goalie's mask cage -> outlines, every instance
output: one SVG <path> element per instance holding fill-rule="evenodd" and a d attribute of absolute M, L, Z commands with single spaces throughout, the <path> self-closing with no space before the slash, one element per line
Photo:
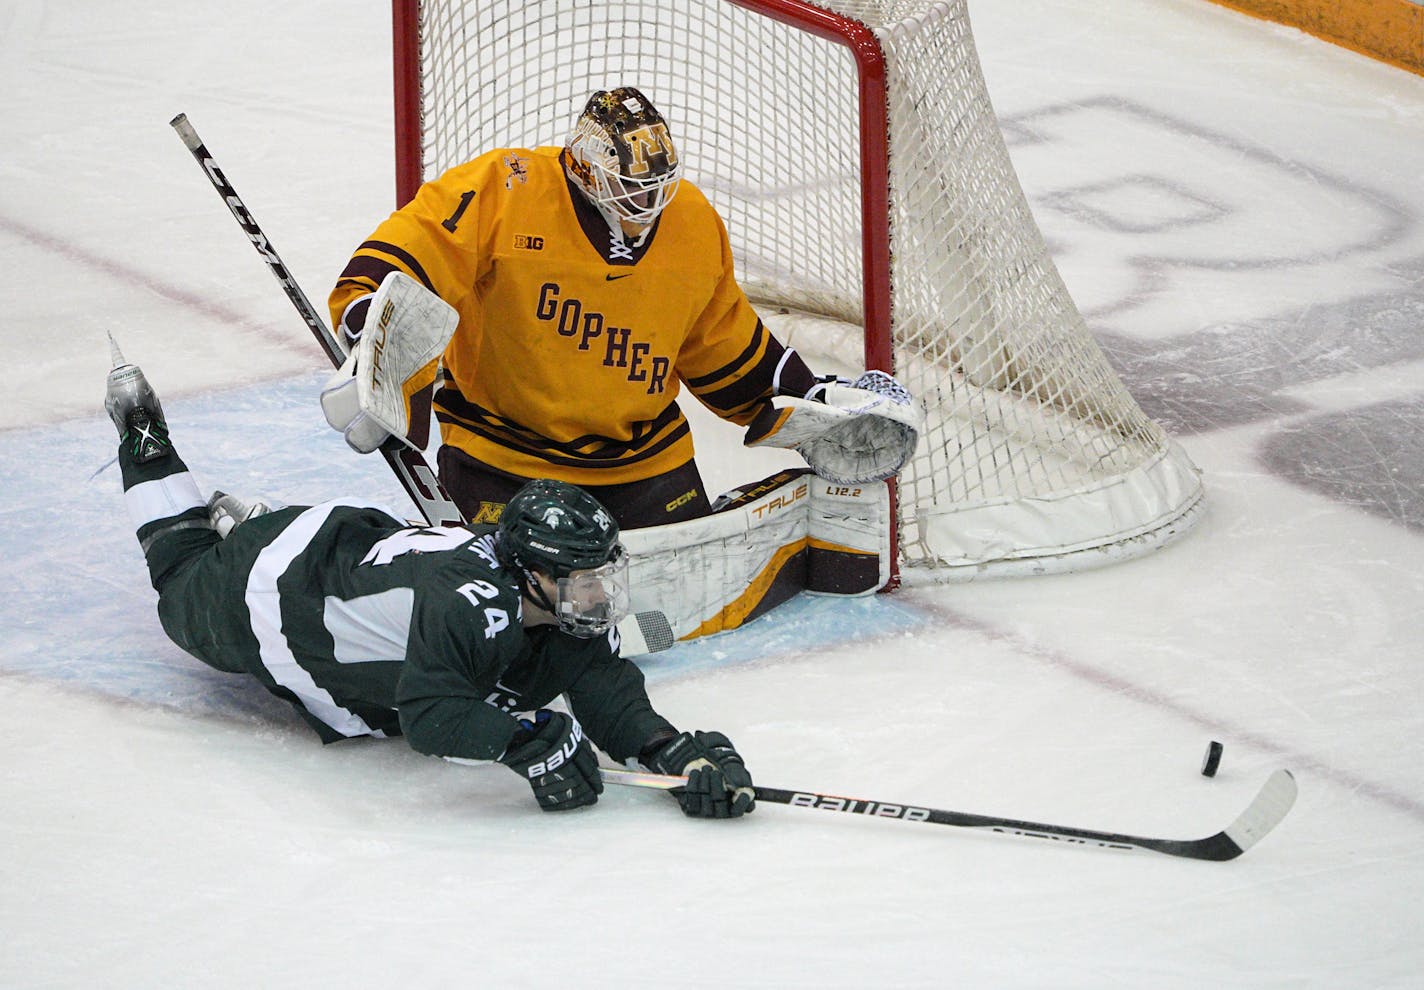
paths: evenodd
<path fill-rule="evenodd" d="M 580 114 L 567 143 L 566 165 L 571 176 L 593 206 L 602 214 L 615 234 L 624 236 L 623 223 L 634 225 L 637 235 L 644 235 L 677 192 L 681 173 L 676 151 L 666 122 L 649 100 L 634 87 L 595 92 Z"/>
<path fill-rule="evenodd" d="M 585 639 L 606 633 L 627 613 L 629 600 L 628 564 L 626 552 L 618 541 L 619 529 L 609 512 L 592 496 L 576 485 L 540 478 L 523 485 L 503 508 L 497 528 L 496 555 L 503 566 L 518 576 L 524 594 L 557 618 L 560 629 Z"/>
<path fill-rule="evenodd" d="M 681 165 L 726 220 L 740 282 L 770 327 L 811 358 L 828 353 L 853 375 L 856 366 L 892 371 L 925 406 L 926 426 L 916 453 L 899 477 L 896 547 L 906 582 L 1070 569 L 1143 553 L 1184 531 L 1199 513 L 1201 483 L 1192 462 L 1137 405 L 1103 355 L 1058 274 L 1017 180 L 978 66 L 965 0 L 809 3 L 794 0 L 395 0 L 397 185 L 400 203 L 413 196 L 420 182 L 494 147 L 559 145 L 591 92 L 628 83 L 649 92 L 677 132 Z"/>

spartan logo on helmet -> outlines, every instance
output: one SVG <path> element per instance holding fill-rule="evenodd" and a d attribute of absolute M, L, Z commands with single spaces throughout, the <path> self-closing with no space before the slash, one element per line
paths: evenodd
<path fill-rule="evenodd" d="M 599 210 L 615 234 L 639 244 L 677 191 L 681 175 L 681 165 L 666 122 L 649 100 L 633 87 L 624 87 L 594 93 L 584 108 L 567 143 L 564 160 L 570 174 L 589 202 Z"/>

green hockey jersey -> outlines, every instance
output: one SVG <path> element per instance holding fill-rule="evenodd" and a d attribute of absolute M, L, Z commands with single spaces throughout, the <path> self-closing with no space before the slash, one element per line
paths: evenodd
<path fill-rule="evenodd" d="M 494 527 L 412 528 L 378 505 L 338 501 L 283 509 L 245 521 L 223 542 L 204 548 L 163 583 L 158 611 L 166 632 L 183 648 L 216 669 L 253 674 L 274 693 L 291 702 L 325 742 L 361 735 L 405 735 L 412 748 L 434 755 L 470 759 L 497 759 L 518 727 L 514 713 L 536 710 L 563 694 L 591 740 L 619 762 L 635 757 L 653 736 L 676 731 L 650 707 L 639 668 L 619 656 L 616 630 L 596 639 L 579 639 L 548 625 L 523 627 L 519 586 L 494 557 Z"/>

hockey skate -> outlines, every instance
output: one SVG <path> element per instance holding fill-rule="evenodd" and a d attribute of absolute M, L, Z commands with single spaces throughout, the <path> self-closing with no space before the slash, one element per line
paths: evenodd
<path fill-rule="evenodd" d="M 137 463 L 146 463 L 168 455 L 172 449 L 168 430 L 158 398 L 139 367 L 125 361 L 114 338 L 110 333 L 112 369 L 107 378 L 105 407 L 122 440 Z"/>
<path fill-rule="evenodd" d="M 221 538 L 226 539 L 233 529 L 250 519 L 270 512 L 275 507 L 263 501 L 248 501 L 238 496 L 227 494 L 219 490 L 214 492 L 207 504 L 211 525 Z"/>

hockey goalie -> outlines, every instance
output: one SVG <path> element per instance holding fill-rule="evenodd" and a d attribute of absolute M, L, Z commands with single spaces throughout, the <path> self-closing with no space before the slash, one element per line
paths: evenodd
<path fill-rule="evenodd" d="M 322 396 L 326 417 L 356 451 L 369 452 L 393 435 L 423 448 L 432 405 L 440 436 L 438 475 L 465 518 L 492 522 L 515 491 L 534 477 L 577 483 L 604 504 L 624 528 L 642 604 L 666 611 L 679 637 L 730 629 L 803 589 L 839 594 L 868 594 L 888 580 L 890 545 L 887 483 L 912 456 L 923 420 L 916 402 L 891 375 L 873 370 L 853 380 L 817 375 L 765 327 L 736 281 L 726 227 L 702 193 L 687 179 L 667 121 L 640 91 L 627 87 L 593 93 L 563 147 L 493 149 L 427 183 L 358 247 L 329 297 L 330 310 L 351 356 Z M 745 429 L 745 444 L 796 449 L 809 468 L 776 475 L 713 501 L 705 490 L 678 395 L 685 389 L 722 418 Z"/>

